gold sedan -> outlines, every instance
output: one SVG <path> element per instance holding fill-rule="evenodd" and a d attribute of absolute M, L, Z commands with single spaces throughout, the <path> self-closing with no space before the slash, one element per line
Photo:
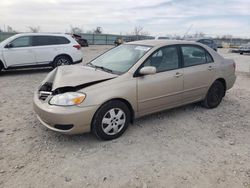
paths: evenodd
<path fill-rule="evenodd" d="M 58 132 L 70 134 L 76 134 L 91 131 L 99 138 L 106 140 L 117 138 L 124 133 L 130 123 L 136 118 L 153 113 L 190 103 L 201 101 L 204 106 L 208 108 L 214 108 L 218 106 L 225 95 L 226 91 L 232 87 L 236 79 L 235 72 L 235 63 L 233 60 L 225 59 L 216 52 L 208 47 L 199 43 L 184 41 L 146 40 L 127 43 L 114 48 L 103 54 L 84 66 L 75 66 L 77 65 L 59 67 L 50 72 L 35 93 L 34 98 L 34 109 L 37 114 L 38 119 L 48 128 Z"/>

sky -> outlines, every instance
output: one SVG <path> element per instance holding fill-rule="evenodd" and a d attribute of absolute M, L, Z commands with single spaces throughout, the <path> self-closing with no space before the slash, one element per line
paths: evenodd
<path fill-rule="evenodd" d="M 151 35 L 156 36 L 165 36 L 169 34 L 173 34 L 184 35 L 185 33 L 192 34 L 198 32 L 202 32 L 210 36 L 225 35 L 230 35 L 244 37 L 250 37 L 250 0 L 0 0 L 0 28 L 3 29 L 9 25 L 19 32 L 23 32 L 28 31 L 28 26 L 39 26 L 42 32 L 69 32 L 71 26 L 81 28 L 85 32 L 93 29 L 97 26 L 101 26 L 104 33 L 123 34 L 131 33 L 136 26 L 140 26 Z"/>

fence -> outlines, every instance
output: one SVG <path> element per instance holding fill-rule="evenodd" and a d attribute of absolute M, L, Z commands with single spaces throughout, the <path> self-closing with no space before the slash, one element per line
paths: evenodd
<path fill-rule="evenodd" d="M 103 34 L 92 34 L 82 33 L 80 34 L 79 34 L 82 38 L 87 39 L 89 44 L 92 45 L 113 45 L 117 37 L 123 38 L 123 40 L 127 42 L 132 41 L 139 40 L 152 39 L 155 37 L 145 36 L 139 36 L 129 35 L 131 36 L 125 35 L 121 35 Z M 0 32 L 0 41 L 1 41 L 17 33 L 14 33 Z"/>
<path fill-rule="evenodd" d="M 131 41 L 140 40 L 150 39 L 154 39 L 154 37 L 150 36 L 145 36 L 125 35 L 121 35 L 103 34 L 96 34 L 80 33 L 82 34 L 78 34 L 85 39 L 87 39 L 89 44 L 91 45 L 95 44 L 96 45 L 113 45 L 117 37 L 123 38 L 123 40 L 127 42 Z M 250 39 L 233 38 L 231 39 L 215 39 L 217 38 L 213 39 L 216 41 L 219 46 L 224 45 L 231 47 L 235 47 L 239 46 L 248 42 L 250 42 Z M 0 42 L 5 39 L 17 33 L 0 32 Z"/>
<path fill-rule="evenodd" d="M 1 32 L 0 33 L 0 42 L 6 39 L 7 38 L 8 38 L 14 35 L 15 34 L 17 33 L 15 33 Z"/>

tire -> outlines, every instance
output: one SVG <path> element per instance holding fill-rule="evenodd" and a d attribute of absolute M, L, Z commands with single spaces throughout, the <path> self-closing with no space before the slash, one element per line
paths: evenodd
<path fill-rule="evenodd" d="M 210 108 L 216 108 L 221 102 L 224 96 L 225 92 L 225 88 L 222 82 L 216 80 L 209 89 L 207 93 L 206 97 L 202 103 L 204 107 L 212 109 Z"/>
<path fill-rule="evenodd" d="M 243 55 L 243 52 L 240 52 L 240 55 Z"/>
<path fill-rule="evenodd" d="M 65 65 L 69 65 L 73 63 L 72 62 L 71 58 L 70 58 L 67 56 L 62 55 L 57 57 L 56 57 L 54 61 L 53 62 L 53 68 L 55 68 L 59 66 Z"/>
<path fill-rule="evenodd" d="M 0 74 L 1 72 L 4 67 L 1 61 L 0 62 Z"/>
<path fill-rule="evenodd" d="M 91 129 L 97 138 L 104 140 L 110 140 L 115 139 L 121 136 L 126 130 L 129 124 L 131 118 L 130 111 L 126 104 L 118 100 L 112 100 L 102 105 L 97 111 L 93 118 L 92 123 Z"/>

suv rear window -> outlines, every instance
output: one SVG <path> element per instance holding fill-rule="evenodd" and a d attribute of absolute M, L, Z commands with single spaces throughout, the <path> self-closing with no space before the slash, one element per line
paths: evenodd
<path fill-rule="evenodd" d="M 71 42 L 66 38 L 61 36 L 33 36 L 33 46 L 38 46 L 53 45 L 68 44 Z"/>

